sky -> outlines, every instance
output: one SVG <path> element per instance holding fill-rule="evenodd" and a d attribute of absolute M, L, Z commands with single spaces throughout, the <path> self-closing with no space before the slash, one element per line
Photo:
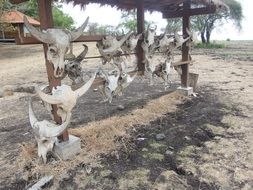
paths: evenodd
<path fill-rule="evenodd" d="M 101 7 L 97 4 L 88 4 L 84 10 L 79 7 L 81 6 L 73 6 L 73 4 L 63 4 L 63 11 L 68 14 L 74 19 L 76 27 L 80 26 L 85 20 L 88 15 L 90 17 L 89 22 L 96 22 L 102 25 L 110 25 L 117 26 L 120 22 L 121 12 L 115 8 L 111 8 L 110 6 L 105 6 Z M 224 40 L 228 39 L 235 40 L 253 40 L 253 13 L 252 9 L 253 5 L 253 0 L 237 0 L 242 4 L 243 10 L 244 19 L 242 23 L 242 30 L 238 31 L 233 25 L 232 23 L 226 23 L 221 27 L 217 28 L 212 35 L 212 40 Z M 166 26 L 166 20 L 162 18 L 162 14 L 157 12 L 151 14 L 147 12 L 145 14 L 145 19 L 149 21 L 154 21 L 158 27 L 158 30 Z"/>

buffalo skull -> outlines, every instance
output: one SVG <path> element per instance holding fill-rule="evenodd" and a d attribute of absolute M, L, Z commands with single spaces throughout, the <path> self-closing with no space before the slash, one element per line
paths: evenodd
<path fill-rule="evenodd" d="M 84 49 L 74 60 L 68 61 L 66 65 L 65 66 L 65 71 L 68 76 L 72 81 L 72 85 L 75 85 L 84 82 L 83 79 L 83 74 L 82 70 L 81 63 L 85 57 L 88 51 L 88 47 L 86 45 L 82 45 L 84 46 Z"/>
<path fill-rule="evenodd" d="M 94 76 L 90 78 L 88 82 L 86 83 L 81 87 L 76 90 L 72 90 L 71 86 L 65 85 L 58 86 L 52 89 L 52 95 L 47 94 L 43 92 L 43 91 L 36 87 L 36 91 L 40 98 L 45 102 L 49 104 L 56 104 L 58 109 L 57 112 L 58 115 L 61 116 L 61 117 L 63 121 L 66 120 L 67 115 L 68 115 L 76 104 L 78 98 L 87 92 L 88 90 L 91 86 L 94 80 L 95 80 L 96 74 L 94 74 Z"/>
<path fill-rule="evenodd" d="M 53 123 L 46 120 L 40 121 L 39 122 L 35 115 L 32 106 L 32 102 L 30 98 L 29 105 L 29 116 L 30 124 L 34 132 L 38 147 L 38 156 L 42 158 L 43 162 L 46 163 L 47 161 L 47 153 L 52 150 L 57 139 L 56 137 L 60 135 L 66 130 L 71 118 L 71 113 L 67 114 L 66 119 L 61 125 L 57 125 Z"/>
<path fill-rule="evenodd" d="M 71 42 L 75 40 L 80 37 L 88 23 L 89 17 L 86 20 L 81 27 L 78 28 L 76 32 L 71 32 L 67 30 L 51 28 L 46 30 L 47 31 L 41 31 L 37 29 L 29 23 L 26 17 L 24 17 L 24 22 L 26 27 L 31 34 L 40 41 L 47 44 L 48 46 L 47 55 L 47 59 L 54 64 L 54 73 L 55 77 L 61 77 L 64 73 L 64 68 L 65 64 L 64 61 L 64 57 L 69 48 Z"/>
<path fill-rule="evenodd" d="M 112 101 L 112 99 L 115 94 L 115 92 L 118 86 L 118 83 L 120 75 L 120 71 L 118 70 L 114 70 L 108 73 L 102 70 L 101 71 L 102 78 L 106 79 L 105 80 L 105 83 L 101 86 L 99 86 L 100 92 L 102 93 L 105 103 L 107 100 L 110 104 Z"/>
<path fill-rule="evenodd" d="M 125 53 L 130 53 L 136 48 L 139 38 L 143 35 L 141 34 L 136 35 L 132 34 L 129 38 L 130 39 L 127 39 L 124 43 L 121 48 L 124 52 Z"/>

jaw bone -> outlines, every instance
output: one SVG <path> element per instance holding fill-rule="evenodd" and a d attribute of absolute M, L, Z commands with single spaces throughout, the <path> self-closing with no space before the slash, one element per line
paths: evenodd
<path fill-rule="evenodd" d="M 86 83 L 83 86 L 76 90 L 72 90 L 70 86 L 66 85 L 57 86 L 57 87 L 52 89 L 52 95 L 47 94 L 38 88 L 36 88 L 36 91 L 40 98 L 45 102 L 51 104 L 56 104 L 58 108 L 59 112 L 57 111 L 58 114 L 64 117 L 61 119 L 66 120 L 64 119 L 67 114 L 71 112 L 76 103 L 78 98 L 87 92 L 90 87 L 95 79 L 96 75 L 96 72 L 91 79 Z"/>
<path fill-rule="evenodd" d="M 26 17 L 24 17 L 24 22 L 26 27 L 31 34 L 40 41 L 44 43 L 48 44 L 48 48 L 47 55 L 48 60 L 52 62 L 54 66 L 54 76 L 58 78 L 63 76 L 65 63 L 64 62 L 64 57 L 70 46 L 70 42 L 74 41 L 75 40 L 79 37 L 80 37 L 83 31 L 87 25 L 88 24 L 89 16 L 86 20 L 81 27 L 80 27 L 76 30 L 78 31 L 72 32 L 65 30 L 52 28 L 45 31 L 41 31 L 37 29 L 29 23 Z"/>
<path fill-rule="evenodd" d="M 29 116 L 30 124 L 34 132 L 35 136 L 38 146 L 38 156 L 42 158 L 44 163 L 48 162 L 47 161 L 46 154 L 47 156 L 48 151 L 52 151 L 54 144 L 56 141 L 56 137 L 60 135 L 66 130 L 71 118 L 71 113 L 67 113 L 66 121 L 61 124 L 62 125 L 57 125 L 46 120 L 40 121 L 38 121 L 35 115 L 32 106 L 32 102 L 30 98 L 29 103 Z"/>

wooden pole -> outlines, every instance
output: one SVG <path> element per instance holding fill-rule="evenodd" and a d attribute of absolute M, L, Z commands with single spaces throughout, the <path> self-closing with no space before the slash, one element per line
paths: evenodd
<path fill-rule="evenodd" d="M 142 0 L 138 0 L 137 3 L 137 32 L 138 34 L 143 33 L 145 29 L 144 26 L 144 1 Z M 145 70 L 145 66 L 143 62 L 144 58 L 144 53 L 142 48 L 141 45 L 143 41 L 144 40 L 139 40 L 137 46 L 137 50 L 138 66 L 138 72 L 139 70 L 142 74 L 143 75 Z"/>
<path fill-rule="evenodd" d="M 182 70 L 181 81 L 181 86 L 184 87 L 188 87 L 189 79 L 189 64 L 185 64 L 181 66 Z M 188 35 L 186 29 L 188 28 L 189 30 L 190 22 L 190 17 L 189 15 L 185 15 L 184 17 L 183 15 L 183 36 L 186 37 Z M 182 46 L 182 62 L 190 60 L 189 59 L 189 47 L 186 46 L 186 44 L 185 42 Z M 191 1 L 189 0 L 185 2 L 184 2 L 183 6 L 183 10 L 185 11 L 190 9 L 190 7 Z"/>
<path fill-rule="evenodd" d="M 41 29 L 43 29 L 52 28 L 53 26 L 52 5 L 52 0 L 38 0 L 38 8 L 40 20 L 40 25 Z M 47 56 L 47 51 L 48 47 L 46 43 L 45 45 L 43 42 L 44 54 L 46 62 L 46 67 L 48 78 L 50 90 L 52 90 L 53 87 L 60 86 L 61 84 L 61 79 L 55 78 L 54 73 L 54 68 L 52 63 L 48 61 Z M 63 123 L 62 122 L 61 118 L 57 115 L 57 109 L 56 105 L 53 105 L 52 108 L 52 113 L 54 117 L 55 122 L 59 124 Z M 59 140 L 66 141 L 69 139 L 68 133 L 66 130 L 59 138 L 58 136 Z"/>

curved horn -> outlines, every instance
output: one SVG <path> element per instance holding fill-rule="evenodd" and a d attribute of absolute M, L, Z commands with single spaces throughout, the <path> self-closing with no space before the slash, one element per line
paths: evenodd
<path fill-rule="evenodd" d="M 132 77 L 129 75 L 128 74 L 126 83 L 124 83 L 123 82 L 122 87 L 125 88 L 129 86 L 132 81 L 133 83 L 133 81 L 137 75 L 138 74 L 137 70 Z"/>
<path fill-rule="evenodd" d="M 67 113 L 66 120 L 65 122 L 60 125 L 57 125 L 45 120 L 43 121 L 45 125 L 41 126 L 40 133 L 41 136 L 50 138 L 51 137 L 56 137 L 60 135 L 65 131 L 69 124 L 70 123 L 71 113 Z"/>
<path fill-rule="evenodd" d="M 129 38 L 132 33 L 133 32 L 130 32 L 127 34 L 119 41 L 120 43 L 119 42 L 120 45 L 120 46 Z"/>
<path fill-rule="evenodd" d="M 43 92 L 37 87 L 35 89 L 40 98 L 44 101 L 50 104 L 58 104 L 62 103 L 62 101 L 58 99 L 58 98 L 51 95 L 46 94 Z"/>
<path fill-rule="evenodd" d="M 89 17 L 87 17 L 87 18 L 83 24 L 81 24 L 83 25 L 79 27 L 76 32 L 71 32 L 70 35 L 71 35 L 71 39 L 69 40 L 73 41 L 80 37 L 87 25 L 89 20 Z"/>
<path fill-rule="evenodd" d="M 102 54 L 110 54 L 116 52 L 123 44 L 129 37 L 132 33 L 130 32 L 126 35 L 113 46 L 109 48 L 102 50 L 101 49 Z"/>
<path fill-rule="evenodd" d="M 37 121 L 38 123 L 38 121 L 34 113 L 32 106 L 32 98 L 30 98 L 29 101 L 29 117 L 30 123 L 32 128 L 34 128 L 34 125 Z"/>
<path fill-rule="evenodd" d="M 84 44 L 83 43 L 84 49 L 80 54 L 79 54 L 75 60 L 75 61 L 80 62 L 84 59 L 88 51 L 88 46 Z"/>
<path fill-rule="evenodd" d="M 139 33 L 141 34 L 136 35 L 136 39 L 138 39 L 139 40 L 142 35 L 142 33 Z"/>
<path fill-rule="evenodd" d="M 23 21 L 24 19 L 24 23 L 29 32 L 37 39 L 42 42 L 49 44 L 55 43 L 54 42 L 54 41 L 50 36 L 45 33 L 38 30 L 28 22 L 28 20 L 26 16 L 24 16 Z"/>
<path fill-rule="evenodd" d="M 178 43 L 180 40 L 180 38 L 177 32 L 173 35 L 175 36 L 175 39 Z"/>
<path fill-rule="evenodd" d="M 192 36 L 193 34 L 189 29 L 187 26 L 186 31 L 189 36 Z"/>
<path fill-rule="evenodd" d="M 86 93 L 89 89 L 94 81 L 96 77 L 97 72 L 89 79 L 90 80 L 83 85 L 83 86 L 78 89 L 74 91 L 77 97 L 79 97 Z"/>

